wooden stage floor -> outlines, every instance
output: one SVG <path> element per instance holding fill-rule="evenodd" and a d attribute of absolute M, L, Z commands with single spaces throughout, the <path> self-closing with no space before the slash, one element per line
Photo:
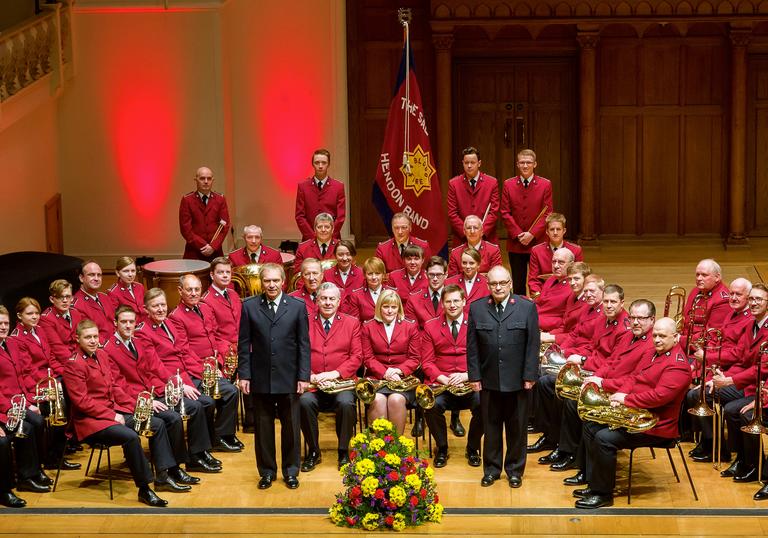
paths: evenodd
<path fill-rule="evenodd" d="M 620 454 L 615 506 L 590 512 L 573 509 L 572 489 L 561 485 L 561 480 L 572 472 L 555 473 L 536 463 L 539 454 L 530 454 L 522 488 L 511 490 L 503 479 L 490 488 L 480 487 L 481 469 L 469 467 L 463 457 L 465 440 L 449 436 L 451 457 L 447 467 L 436 471 L 439 492 L 446 509 L 442 524 L 430 524 L 401 534 L 427 534 L 437 536 L 557 536 L 580 535 L 611 536 L 758 536 L 768 534 L 768 503 L 752 501 L 759 484 L 738 484 L 723 478 L 708 464 L 688 462 L 700 500 L 694 501 L 678 452 L 672 454 L 682 481 L 676 483 L 665 451 L 657 451 L 655 460 L 646 449 L 635 454 L 632 505 L 626 505 L 627 454 Z M 136 489 L 125 473 L 119 449 L 113 449 L 113 461 L 122 469 L 115 483 L 115 500 L 110 502 L 106 480 L 84 480 L 83 470 L 64 472 L 56 494 L 22 494 L 29 504 L 23 511 L 0 510 L 0 534 L 62 536 L 166 536 L 281 535 L 323 536 L 356 533 L 330 524 L 326 510 L 342 487 L 335 465 L 336 451 L 332 417 L 323 415 L 321 433 L 324 460 L 313 472 L 300 475 L 301 487 L 293 492 L 277 481 L 269 491 L 258 491 L 252 435 L 240 435 L 247 447 L 241 454 L 218 454 L 226 469 L 220 475 L 199 475 L 204 482 L 186 494 L 161 494 L 171 502 L 166 509 L 149 509 L 136 501 Z M 756 282 L 768 277 L 768 240 L 753 240 L 749 247 L 724 250 L 719 242 L 699 240 L 682 242 L 601 242 L 599 246 L 585 248 L 585 257 L 597 273 L 625 288 L 627 302 L 640 297 L 651 298 L 661 310 L 666 291 L 673 283 L 691 289 L 696 261 L 712 256 L 722 264 L 725 282 L 742 275 Z M 74 457 L 85 466 L 87 452 Z M 466 411 L 461 416 L 466 427 L 470 420 Z M 682 445 L 686 454 L 692 445 Z"/>

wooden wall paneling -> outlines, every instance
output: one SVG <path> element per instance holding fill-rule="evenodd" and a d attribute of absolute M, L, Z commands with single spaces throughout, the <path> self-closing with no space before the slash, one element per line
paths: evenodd
<path fill-rule="evenodd" d="M 768 236 L 768 169 L 765 165 L 765 160 L 768 153 L 768 55 L 755 55 L 748 58 L 747 125 L 747 230 L 751 236 Z"/>
<path fill-rule="evenodd" d="M 633 106 L 638 104 L 639 82 L 640 71 L 638 66 L 639 46 L 639 41 L 635 40 L 628 41 L 626 40 L 602 39 L 598 47 L 599 52 L 598 67 L 598 92 L 599 106 Z"/>
<path fill-rule="evenodd" d="M 643 117 L 642 134 L 643 145 L 641 157 L 642 161 L 642 205 L 640 234 L 678 234 L 680 149 L 679 145 L 680 135 L 680 117 L 670 114 L 647 114 Z"/>
<path fill-rule="evenodd" d="M 599 126 L 600 135 L 598 168 L 600 172 L 596 187 L 598 212 L 597 217 L 597 228 L 606 234 L 627 235 L 635 235 L 637 226 L 637 211 L 639 203 L 637 165 L 637 118 L 633 115 L 611 115 L 602 117 Z"/>
<path fill-rule="evenodd" d="M 641 68 L 643 73 L 642 86 L 642 105 L 680 105 L 679 96 L 680 72 L 680 46 L 667 40 L 663 40 L 659 43 L 655 43 L 653 39 L 645 39 L 641 51 Z"/>
<path fill-rule="evenodd" d="M 722 119 L 719 114 L 709 114 L 683 116 L 682 159 L 686 166 L 682 175 L 682 197 L 681 212 L 684 216 L 681 233 L 686 234 L 707 234 L 724 232 L 724 223 L 727 216 L 727 204 L 723 197 L 723 188 L 726 171 L 723 165 L 726 156 L 723 152 L 723 134 Z"/>

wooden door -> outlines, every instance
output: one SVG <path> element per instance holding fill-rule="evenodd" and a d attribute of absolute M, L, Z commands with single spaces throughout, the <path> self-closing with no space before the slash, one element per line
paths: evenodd
<path fill-rule="evenodd" d="M 519 150 L 529 148 L 536 152 L 538 165 L 536 173 L 551 180 L 553 185 L 554 210 L 565 214 L 568 220 L 569 237 L 573 238 L 578 230 L 577 163 L 577 122 L 575 62 L 573 58 L 531 59 L 457 60 L 455 68 L 453 153 L 455 157 L 454 173 L 462 172 L 459 156 L 463 147 L 476 146 L 481 153 L 482 171 L 499 178 L 500 189 L 505 179 L 517 175 L 516 156 Z M 500 237 L 507 237 L 500 221 L 499 228 Z"/>

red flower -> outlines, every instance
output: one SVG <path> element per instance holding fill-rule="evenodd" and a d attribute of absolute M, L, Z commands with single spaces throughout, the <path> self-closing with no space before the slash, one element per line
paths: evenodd
<path fill-rule="evenodd" d="M 434 497 L 434 501 L 435 503 L 439 503 L 439 497 L 437 493 L 435 493 Z"/>
<path fill-rule="evenodd" d="M 354 508 L 355 508 L 359 507 L 362 503 L 362 499 L 360 499 L 359 497 L 350 500 L 350 505 Z"/>
<path fill-rule="evenodd" d="M 382 499 L 385 497 L 385 493 L 383 490 L 379 488 L 380 489 L 376 489 L 374 496 L 377 499 Z"/>
<path fill-rule="evenodd" d="M 349 517 L 351 516 L 346 516 L 346 521 L 348 525 L 352 527 L 355 526 L 357 518 Z"/>
<path fill-rule="evenodd" d="M 391 471 L 387 476 L 391 481 L 395 481 L 399 480 L 399 474 L 395 471 Z"/>
<path fill-rule="evenodd" d="M 349 456 L 352 461 L 353 460 L 357 457 L 357 452 L 353 450 L 349 452 Z"/>
<path fill-rule="evenodd" d="M 411 496 L 410 499 L 410 504 L 415 507 L 418 504 L 419 500 L 416 496 Z"/>
<path fill-rule="evenodd" d="M 350 491 L 350 497 L 353 499 L 359 497 L 362 493 L 361 488 L 358 486 L 354 486 Z"/>
<path fill-rule="evenodd" d="M 394 520 L 393 516 L 387 516 L 384 521 L 386 525 L 390 526 L 390 528 L 393 524 Z"/>
<path fill-rule="evenodd" d="M 420 491 L 420 495 L 422 499 L 425 499 L 427 495 L 427 491 L 425 489 L 421 489 Z"/>
<path fill-rule="evenodd" d="M 380 458 L 384 458 L 387 454 L 384 450 L 380 450 L 377 454 Z"/>
<path fill-rule="evenodd" d="M 384 437 L 384 441 L 389 442 L 393 441 L 393 437 L 391 435 L 387 435 Z"/>
<path fill-rule="evenodd" d="M 408 456 L 406 459 L 407 462 L 409 463 L 413 463 L 414 461 L 414 457 L 412 456 Z"/>

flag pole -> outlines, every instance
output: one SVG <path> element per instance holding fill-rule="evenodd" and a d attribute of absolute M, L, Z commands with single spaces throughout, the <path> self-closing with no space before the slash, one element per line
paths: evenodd
<path fill-rule="evenodd" d="M 402 161 L 407 174 L 411 174 L 411 169 L 407 154 L 410 147 L 410 123 L 409 119 L 410 107 L 410 44 L 409 27 L 412 16 L 411 8 L 398 8 L 398 19 L 400 23 L 404 28 L 405 42 L 405 106 L 403 107 L 404 113 L 404 143 Z"/>

